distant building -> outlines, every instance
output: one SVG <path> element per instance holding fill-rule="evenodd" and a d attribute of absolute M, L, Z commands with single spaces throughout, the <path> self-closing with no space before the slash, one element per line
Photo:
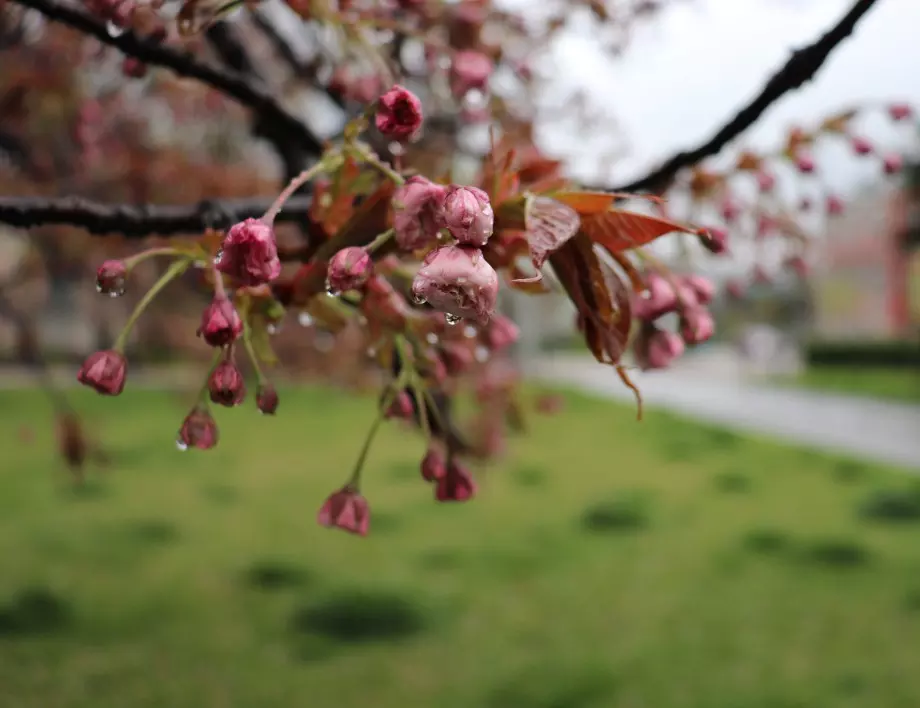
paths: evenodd
<path fill-rule="evenodd" d="M 828 221 L 827 232 L 818 249 L 818 264 L 812 281 L 814 313 L 814 336 L 826 339 L 908 339 L 920 335 L 920 178 L 920 165 L 907 171 L 905 179 L 898 183 L 884 184 L 864 192 L 849 202 L 843 214 Z"/>

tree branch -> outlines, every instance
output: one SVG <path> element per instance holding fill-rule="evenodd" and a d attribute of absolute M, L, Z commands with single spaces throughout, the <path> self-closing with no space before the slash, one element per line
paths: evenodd
<path fill-rule="evenodd" d="M 127 238 L 138 239 L 154 235 L 198 234 L 209 228 L 225 228 L 245 218 L 261 216 L 270 206 L 272 199 L 230 200 L 208 200 L 190 205 L 137 206 L 104 204 L 77 197 L 52 198 L 28 197 L 0 197 L 0 222 L 17 228 L 30 228 L 48 225 L 66 225 L 82 228 L 94 235 L 120 234 Z M 282 222 L 306 222 L 311 200 L 309 196 L 297 196 L 288 201 L 275 221 Z"/>
<path fill-rule="evenodd" d="M 322 143 L 304 123 L 281 106 L 272 95 L 240 74 L 216 68 L 200 62 L 193 55 L 138 36 L 129 31 L 117 36 L 111 36 L 104 23 L 57 0 L 9 0 L 25 7 L 36 10 L 52 21 L 59 22 L 90 36 L 148 64 L 169 68 L 180 76 L 196 79 L 218 90 L 254 111 L 265 124 L 271 127 L 273 143 L 290 142 L 314 154 L 322 153 Z"/>
<path fill-rule="evenodd" d="M 857 0 L 850 9 L 835 25 L 812 44 L 795 51 L 783 67 L 774 73 L 757 96 L 733 117 L 707 141 L 696 148 L 678 153 L 647 175 L 630 183 L 612 188 L 591 188 L 621 192 L 663 192 L 682 169 L 693 166 L 707 157 L 717 154 L 731 141 L 755 123 L 769 107 L 786 93 L 800 87 L 813 78 L 836 47 L 852 33 L 857 23 L 875 4 L 877 0 Z"/>

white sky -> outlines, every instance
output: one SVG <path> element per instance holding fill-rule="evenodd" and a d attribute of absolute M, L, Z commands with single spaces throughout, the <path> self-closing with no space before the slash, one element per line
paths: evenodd
<path fill-rule="evenodd" d="M 623 59 L 609 61 L 577 30 L 558 42 L 553 68 L 566 80 L 588 88 L 605 111 L 616 117 L 630 153 L 607 166 L 603 177 L 598 158 L 598 142 L 563 130 L 544 134 L 554 151 L 583 157 L 574 161 L 572 173 L 581 178 L 616 183 L 635 177 L 679 148 L 697 145 L 758 92 L 768 76 L 787 59 L 792 49 L 809 43 L 838 20 L 851 5 L 853 0 L 690 0 L 672 7 L 637 32 Z M 901 100 L 920 103 L 920 0 L 880 0 L 856 28 L 856 32 L 836 49 L 813 82 L 779 100 L 740 141 L 766 149 L 779 143 L 786 128 L 795 123 L 810 125 L 836 110 L 865 102 Z M 823 157 L 831 162 L 836 182 L 843 187 L 867 178 L 866 165 L 853 160 L 843 150 Z M 865 127 L 868 134 L 888 147 L 904 149 L 915 136 L 891 131 L 883 121 L 875 120 Z"/>

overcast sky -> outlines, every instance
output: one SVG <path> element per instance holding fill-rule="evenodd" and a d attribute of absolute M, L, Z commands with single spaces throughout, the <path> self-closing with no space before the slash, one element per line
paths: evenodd
<path fill-rule="evenodd" d="M 607 112 L 617 117 L 628 141 L 629 154 L 608 166 L 611 183 L 617 183 L 634 176 L 681 147 L 697 145 L 757 92 L 770 74 L 787 59 L 792 49 L 809 43 L 837 21 L 852 4 L 853 0 L 690 0 L 665 11 L 661 16 L 636 32 L 624 59 L 608 61 L 576 30 L 557 44 L 553 63 L 558 74 L 588 88 Z M 763 147 L 775 146 L 791 123 L 813 124 L 834 110 L 869 101 L 907 100 L 920 105 L 920 0 L 881 0 L 858 25 L 855 34 L 839 46 L 812 83 L 783 97 L 740 142 Z M 552 135 L 552 143 L 587 159 L 578 160 L 574 171 L 586 179 L 600 179 L 597 141 L 567 132 Z M 843 151 L 830 151 L 825 159 L 832 161 L 837 183 L 855 183 L 869 173 Z M 885 122 L 874 120 L 864 130 L 890 147 L 903 149 L 914 136 L 891 131 Z"/>

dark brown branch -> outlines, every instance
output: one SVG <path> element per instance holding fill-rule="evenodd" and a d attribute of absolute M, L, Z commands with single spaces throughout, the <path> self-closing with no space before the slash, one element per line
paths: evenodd
<path fill-rule="evenodd" d="M 270 206 L 271 200 L 267 199 L 205 201 L 191 205 L 137 206 L 104 204 L 76 197 L 50 199 L 37 197 L 0 197 L 0 222 L 17 228 L 30 228 L 48 225 L 66 225 L 82 228 L 94 235 L 120 234 L 128 238 L 143 238 L 153 235 L 199 234 L 208 228 L 225 228 L 242 219 L 261 216 Z M 310 196 L 297 196 L 288 201 L 276 220 L 280 222 L 306 222 L 310 201 Z"/>
<path fill-rule="evenodd" d="M 852 7 L 835 25 L 812 44 L 795 51 L 783 67 L 773 74 L 759 94 L 733 117 L 706 142 L 694 149 L 680 152 L 647 175 L 630 183 L 611 188 L 590 187 L 601 190 L 609 189 L 620 192 L 663 192 L 682 169 L 693 166 L 707 157 L 717 154 L 730 142 L 754 124 L 770 106 L 788 92 L 800 87 L 813 78 L 836 47 L 852 33 L 857 23 L 875 4 L 877 0 L 857 0 Z"/>
<path fill-rule="evenodd" d="M 59 22 L 117 48 L 124 53 L 145 63 L 170 69 L 180 76 L 196 79 L 218 90 L 254 111 L 270 130 L 269 136 L 277 143 L 290 143 L 315 154 L 322 153 L 322 144 L 303 122 L 283 108 L 270 93 L 240 74 L 213 67 L 203 63 L 190 54 L 138 36 L 130 31 L 117 36 L 110 35 L 104 22 L 66 5 L 58 0 L 10 0 L 20 5 L 36 10 L 52 21 Z"/>

